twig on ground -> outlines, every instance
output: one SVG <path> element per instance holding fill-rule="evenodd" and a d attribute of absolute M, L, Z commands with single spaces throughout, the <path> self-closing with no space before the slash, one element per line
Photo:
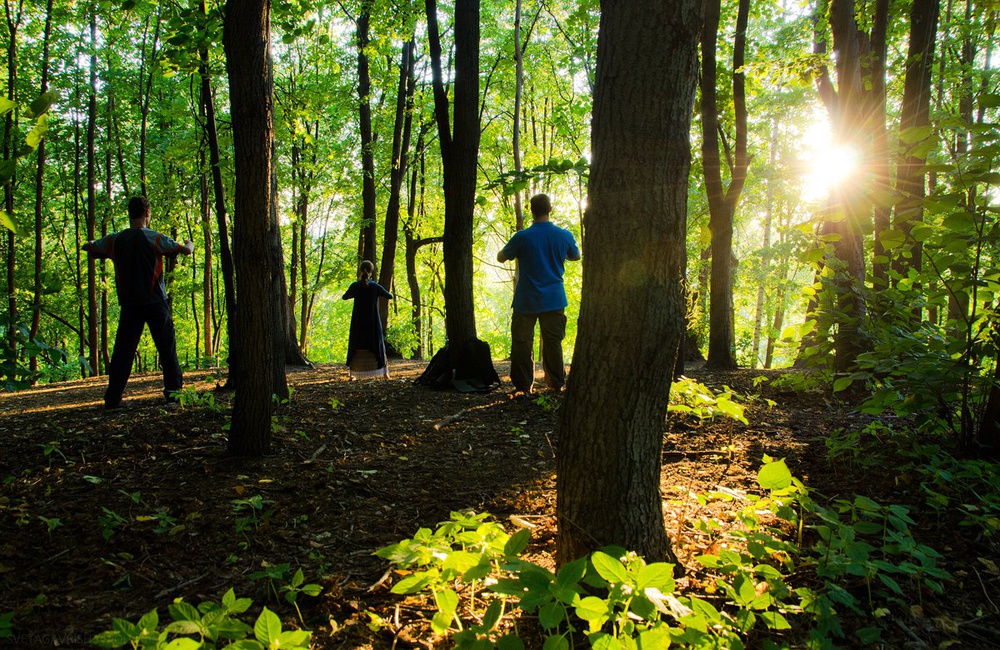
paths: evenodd
<path fill-rule="evenodd" d="M 462 409 L 456 413 L 443 418 L 434 424 L 433 427 L 434 430 L 439 430 L 445 426 L 459 419 L 465 414 L 466 410 Z"/>

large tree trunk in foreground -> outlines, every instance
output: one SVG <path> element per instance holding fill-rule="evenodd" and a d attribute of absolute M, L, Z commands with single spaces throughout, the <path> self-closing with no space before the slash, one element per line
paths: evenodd
<path fill-rule="evenodd" d="M 561 417 L 557 461 L 558 562 L 564 564 L 604 545 L 617 544 L 646 556 L 647 561 L 676 561 L 665 531 L 660 485 L 662 437 L 672 371 L 685 326 L 683 275 L 691 116 L 698 73 L 697 51 L 702 5 L 698 0 L 606 0 L 602 3 L 592 135 L 593 162 L 589 186 L 587 249 L 584 255 L 584 282 L 574 364 Z M 623 266 L 621 251 L 631 251 Z"/>
<path fill-rule="evenodd" d="M 271 285 L 273 272 L 269 259 L 269 241 L 271 218 L 271 165 L 273 130 L 273 102 L 268 52 L 270 31 L 270 0 L 231 0 L 227 3 L 223 38 L 229 75 L 236 178 L 235 195 L 235 272 L 240 293 L 235 316 L 239 323 L 239 336 L 232 343 L 232 353 L 239 369 L 234 382 L 235 392 L 228 452 L 236 456 L 260 457 L 269 450 L 271 427 L 273 369 L 274 359 Z"/>

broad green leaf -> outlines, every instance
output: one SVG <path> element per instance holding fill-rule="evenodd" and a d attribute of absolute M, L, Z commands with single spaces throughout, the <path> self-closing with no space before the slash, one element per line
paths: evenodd
<path fill-rule="evenodd" d="M 849 387 L 853 383 L 853 379 L 850 377 L 840 377 L 834 381 L 833 386 L 833 392 L 839 392 L 844 390 Z"/>
<path fill-rule="evenodd" d="M 622 647 L 616 638 L 609 634 L 601 632 L 589 635 L 588 639 L 593 650 L 620 650 Z"/>
<path fill-rule="evenodd" d="M 606 600 L 593 596 L 589 596 L 582 599 L 575 609 L 577 616 L 586 621 L 598 621 L 606 617 L 609 612 L 609 604 Z"/>
<path fill-rule="evenodd" d="M 563 566 L 556 575 L 555 586 L 559 589 L 569 587 L 576 588 L 576 586 L 586 573 L 586 558 L 581 558 Z"/>
<path fill-rule="evenodd" d="M 565 619 L 565 610 L 562 604 L 555 602 L 549 602 L 538 609 L 538 620 L 544 629 L 552 629 L 558 627 Z"/>
<path fill-rule="evenodd" d="M 434 614 L 431 621 L 432 628 L 436 634 L 442 635 L 446 633 L 450 627 L 453 617 L 442 611 L 439 611 Z"/>
<path fill-rule="evenodd" d="M 13 218 L 13 217 L 3 210 L 0 210 L 0 222 L 5 227 L 16 235 L 21 233 L 19 226 Z"/>
<path fill-rule="evenodd" d="M 53 103 L 59 99 L 59 93 L 55 90 L 50 90 L 40 94 L 34 101 L 33 99 L 26 112 L 26 116 L 30 118 L 37 118 L 47 114 Z"/>
<path fill-rule="evenodd" d="M 484 632 L 488 632 L 492 630 L 500 619 L 503 609 L 503 602 L 499 599 L 493 599 L 490 603 L 482 619 L 481 626 Z"/>
<path fill-rule="evenodd" d="M 141 617 L 138 623 L 138 627 L 144 632 L 148 632 L 155 631 L 159 625 L 159 619 L 157 610 L 153 609 Z"/>
<path fill-rule="evenodd" d="M 769 611 L 759 613 L 760 617 L 770 629 L 774 629 L 778 630 L 785 629 L 790 629 L 790 625 L 783 615 L 774 611 Z"/>
<path fill-rule="evenodd" d="M 783 460 L 777 460 L 769 463 L 763 466 L 758 473 L 757 481 L 760 486 L 767 490 L 779 490 L 784 489 L 790 486 L 792 481 L 791 474 Z"/>
<path fill-rule="evenodd" d="M 11 111 L 18 105 L 13 101 L 6 97 L 0 96 L 0 116 L 5 115 Z"/>
<path fill-rule="evenodd" d="M 671 637 L 666 626 L 662 625 L 640 632 L 638 639 L 638 648 L 641 650 L 664 650 L 670 647 L 671 643 Z"/>
<path fill-rule="evenodd" d="M 191 604 L 178 600 L 168 606 L 168 610 L 174 621 L 192 621 L 201 622 L 201 616 L 197 609 Z"/>
<path fill-rule="evenodd" d="M 542 650 L 569 650 L 569 644 L 564 634 L 560 634 L 547 637 L 542 646 Z"/>
<path fill-rule="evenodd" d="M 610 582 L 623 584 L 629 582 L 629 576 L 626 569 L 619 560 L 607 554 L 600 551 L 596 551 L 592 554 L 591 559 L 598 574 L 606 580 Z"/>
<path fill-rule="evenodd" d="M 523 641 L 517 636 L 512 634 L 508 634 L 497 641 L 497 650 L 524 650 L 525 648 Z"/>
<path fill-rule="evenodd" d="M 503 553 L 505 557 L 510 558 L 518 556 L 526 550 L 530 541 L 530 532 L 524 528 L 519 530 L 510 537 L 505 544 Z"/>
<path fill-rule="evenodd" d="M 277 640 L 279 642 L 272 647 L 279 648 L 307 648 L 310 641 L 311 632 L 307 631 L 293 630 L 289 630 L 280 633 Z"/>
<path fill-rule="evenodd" d="M 457 610 L 459 599 L 457 593 L 451 589 L 446 589 L 435 592 L 434 596 L 437 607 L 443 613 L 447 614 L 449 619 L 452 618 Z"/>
<path fill-rule="evenodd" d="M 198 650 L 203 647 L 201 642 L 192 638 L 186 637 L 178 638 L 173 640 L 165 646 L 164 650 Z"/>
<path fill-rule="evenodd" d="M 666 592 L 674 591 L 675 585 L 673 578 L 673 573 L 674 565 L 666 563 L 659 562 L 644 566 L 638 571 L 637 587 L 640 591 L 650 587 L 654 587 Z"/>
<path fill-rule="evenodd" d="M 265 606 L 257 619 L 254 626 L 254 634 L 256 639 L 267 647 L 271 647 L 273 642 L 277 639 L 282 630 L 281 622 L 278 616 Z"/>

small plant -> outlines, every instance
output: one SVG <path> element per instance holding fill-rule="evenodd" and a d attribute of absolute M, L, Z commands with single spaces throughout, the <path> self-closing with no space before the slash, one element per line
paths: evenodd
<path fill-rule="evenodd" d="M 313 583 L 305 584 L 304 573 L 300 567 L 292 577 L 288 584 L 281 586 L 280 591 L 284 593 L 285 600 L 294 606 L 299 617 L 300 622 L 305 623 L 298 605 L 297 599 L 300 594 L 312 597 L 318 596 L 322 591 L 322 587 L 318 584 Z"/>
<path fill-rule="evenodd" d="M 248 577 L 252 580 L 267 580 L 268 591 L 274 596 L 275 600 L 279 600 L 279 595 L 274 583 L 287 580 L 290 572 L 290 563 L 271 564 L 265 561 L 261 570 L 250 573 Z"/>
<path fill-rule="evenodd" d="M 98 522 L 101 528 L 102 536 L 107 542 L 117 531 L 128 523 L 126 519 L 111 509 L 102 506 L 102 510 L 103 514 L 98 516 Z"/>
<path fill-rule="evenodd" d="M 717 394 L 705 385 L 690 378 L 683 377 L 677 381 L 671 384 L 668 412 L 692 415 L 700 420 L 712 419 L 721 415 L 748 425 L 743 406 L 734 401 L 734 395 L 729 389 Z"/>
<path fill-rule="evenodd" d="M 157 534 L 166 534 L 173 535 L 183 530 L 185 526 L 177 523 L 178 521 L 176 517 L 170 515 L 167 510 L 162 510 L 152 515 L 140 515 L 136 517 L 136 521 L 154 521 L 158 523 L 152 531 Z"/>
<path fill-rule="evenodd" d="M 47 527 L 47 531 L 51 536 L 51 533 L 62 525 L 62 521 L 58 518 L 54 517 L 50 518 L 38 515 L 38 519 L 44 523 Z"/>
<path fill-rule="evenodd" d="M 344 403 L 340 400 L 336 398 L 331 398 L 328 404 L 329 404 L 331 410 L 335 412 L 344 407 Z"/>
<path fill-rule="evenodd" d="M 61 457 L 64 463 L 70 464 L 67 457 L 60 448 L 60 443 L 57 441 L 51 441 L 46 443 L 39 443 L 38 446 L 41 447 L 44 457 L 48 459 L 48 468 L 51 469 L 52 460 L 52 456 L 54 453 Z"/>
<path fill-rule="evenodd" d="M 237 617 L 251 608 L 252 600 L 245 598 L 236 598 L 231 588 L 222 598 L 221 603 L 203 602 L 197 608 L 178 598 L 167 608 L 172 620 L 161 631 L 157 609 L 147 612 L 136 624 L 124 619 L 114 619 L 111 630 L 100 633 L 91 640 L 91 644 L 103 648 L 117 648 L 129 645 L 133 648 L 177 649 L 194 648 L 210 649 L 220 647 L 260 650 L 275 648 L 307 650 L 312 635 L 310 631 L 283 630 L 279 617 L 264 606 L 252 628 Z M 176 637 L 168 642 L 170 636 Z"/>
<path fill-rule="evenodd" d="M 174 400 L 183 408 L 191 408 L 207 410 L 213 413 L 219 413 L 223 409 L 216 403 L 213 391 L 201 391 L 191 388 L 185 388 L 171 393 L 170 397 Z"/>
<path fill-rule="evenodd" d="M 238 515 L 247 511 L 247 516 L 237 516 L 235 521 L 236 531 L 242 533 L 250 529 L 257 530 L 273 516 L 275 509 L 266 507 L 274 503 L 260 495 L 244 499 L 236 499 L 232 501 L 233 511 Z"/>
<path fill-rule="evenodd" d="M 557 409 L 559 405 L 558 401 L 555 396 L 547 394 L 538 394 L 533 401 L 533 403 L 540 407 L 543 412 L 551 412 Z"/>

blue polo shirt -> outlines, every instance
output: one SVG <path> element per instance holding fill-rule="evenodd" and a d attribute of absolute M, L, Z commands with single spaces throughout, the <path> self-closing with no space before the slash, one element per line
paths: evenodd
<path fill-rule="evenodd" d="M 563 283 L 564 263 L 568 258 L 579 259 L 580 252 L 573 236 L 569 231 L 548 221 L 535 222 L 529 227 L 514 234 L 501 251 L 505 258 L 518 260 L 519 266 L 519 276 L 513 299 L 513 311 L 520 313 L 540 313 L 563 309 L 568 305 Z"/>

